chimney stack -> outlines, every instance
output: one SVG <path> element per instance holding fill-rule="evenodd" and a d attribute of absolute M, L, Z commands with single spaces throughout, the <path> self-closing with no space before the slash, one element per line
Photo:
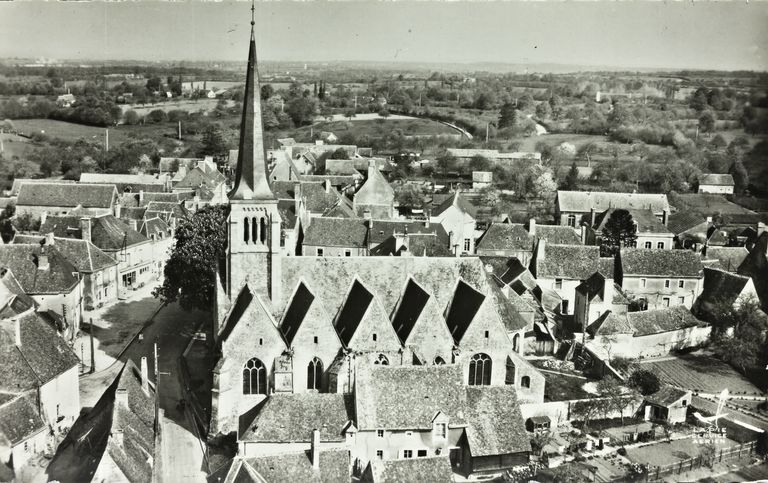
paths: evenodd
<path fill-rule="evenodd" d="M 47 217 L 48 214 L 47 211 L 43 211 L 40 217 L 40 220 L 41 226 L 45 224 Z"/>
<path fill-rule="evenodd" d="M 299 208 L 302 197 L 301 196 L 302 189 L 301 188 L 301 182 L 297 181 L 293 183 L 294 189 L 295 212 L 298 216 L 299 210 Z"/>
<path fill-rule="evenodd" d="M 537 260 L 541 260 L 545 259 L 546 255 L 546 240 L 544 239 L 540 239 L 538 243 L 537 256 Z"/>
<path fill-rule="evenodd" d="M 120 217 L 121 219 L 122 209 L 121 204 L 119 200 L 115 203 L 114 208 L 114 216 L 119 219 Z"/>
<path fill-rule="evenodd" d="M 138 228 L 137 220 L 133 219 L 130 219 L 129 221 L 129 225 L 135 232 Z"/>
<path fill-rule="evenodd" d="M 141 190 L 139 192 L 139 205 L 140 207 L 144 205 L 144 192 L 145 191 Z"/>
<path fill-rule="evenodd" d="M 590 227 L 594 227 L 595 223 L 596 213 L 594 207 L 593 207 L 591 208 L 590 209 Z"/>
<path fill-rule="evenodd" d="M 536 222 L 535 218 L 531 218 L 529 222 L 529 231 L 530 235 L 535 236 L 536 236 Z"/>
<path fill-rule="evenodd" d="M 369 179 L 373 176 L 374 172 L 378 169 L 376 164 L 376 160 L 372 159 L 368 161 L 368 179 Z"/>
<path fill-rule="evenodd" d="M 17 316 L 13 318 L 15 333 L 15 344 L 17 347 L 21 347 L 22 345 L 21 337 L 20 318 Z"/>
<path fill-rule="evenodd" d="M 329 194 L 331 191 L 332 185 L 330 181 L 331 180 L 325 180 L 324 185 L 325 190 L 326 194 Z"/>
<path fill-rule="evenodd" d="M 46 246 L 50 246 L 54 245 L 54 234 L 53 232 L 49 232 L 45 234 L 45 244 Z"/>
<path fill-rule="evenodd" d="M 141 371 L 141 381 L 142 389 L 145 395 L 149 396 L 148 373 L 148 369 L 147 356 L 142 356 L 141 359 L 141 365 L 140 369 Z"/>
<path fill-rule="evenodd" d="M 580 236 L 582 244 L 586 244 L 586 226 L 585 224 L 581 224 L 580 229 Z"/>
<path fill-rule="evenodd" d="M 662 212 L 662 224 L 665 226 L 667 226 L 668 222 L 669 211 L 665 209 Z"/>
<path fill-rule="evenodd" d="M 128 405 L 128 390 L 124 387 L 118 387 L 115 394 L 115 403 L 125 407 L 129 406 Z"/>
<path fill-rule="evenodd" d="M 38 262 L 37 266 L 38 270 L 48 270 L 49 268 L 49 262 L 48 257 L 45 251 L 45 247 L 42 247 L 40 255 L 38 257 Z"/>
<path fill-rule="evenodd" d="M 313 429 L 312 433 L 311 446 L 311 459 L 312 465 L 314 470 L 320 470 L 319 452 L 320 454 L 320 431 L 317 429 Z"/>
<path fill-rule="evenodd" d="M 91 242 L 92 240 L 91 219 L 88 217 L 82 217 L 80 219 L 81 239 Z"/>

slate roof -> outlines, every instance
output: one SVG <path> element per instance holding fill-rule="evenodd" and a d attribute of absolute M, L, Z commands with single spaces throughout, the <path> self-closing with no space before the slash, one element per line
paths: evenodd
<path fill-rule="evenodd" d="M 546 225 L 536 224 L 536 236 L 537 238 L 546 240 L 550 244 L 573 245 L 581 245 L 582 243 L 580 235 L 572 228 L 567 226 L 553 225 Z"/>
<path fill-rule="evenodd" d="M 404 430 L 431 429 L 433 419 L 440 410 L 449 417 L 449 427 L 465 426 L 467 421 L 468 411 L 462 366 L 451 364 L 446 365 L 412 366 L 367 366 L 358 368 L 355 395 L 357 406 L 357 425 L 360 430 L 386 429 L 391 430 L 399 429 Z"/>
<path fill-rule="evenodd" d="M 301 197 L 304 201 L 304 208 L 314 213 L 324 213 L 338 205 L 342 197 L 337 190 L 333 189 L 327 190 L 323 183 L 315 182 L 304 182 L 300 182 Z M 278 200 L 295 200 L 295 181 L 275 181 L 272 185 L 272 189 L 275 196 Z"/>
<path fill-rule="evenodd" d="M 628 322 L 633 329 L 633 335 L 636 337 L 678 330 L 691 327 L 702 326 L 708 325 L 698 319 L 684 306 L 675 306 L 663 309 L 632 312 L 627 313 Z"/>
<path fill-rule="evenodd" d="M 20 189 L 23 184 L 49 184 L 53 183 L 60 184 L 73 184 L 76 182 L 72 180 L 66 180 L 62 179 L 58 180 L 50 178 L 41 178 L 37 179 L 27 178 L 15 178 L 13 181 L 12 187 L 10 191 L 10 196 L 14 197 L 18 196 Z"/>
<path fill-rule="evenodd" d="M 734 180 L 731 174 L 703 174 L 699 176 L 699 185 L 735 186 Z"/>
<path fill-rule="evenodd" d="M 410 220 L 382 220 L 376 219 L 369 223 L 370 227 L 369 240 L 370 244 L 378 244 L 384 242 L 396 232 L 402 234 L 406 232 L 410 235 L 419 234 L 434 234 L 447 246 L 449 242 L 449 237 L 442 225 L 438 223 L 429 223 L 429 227 L 425 222 Z"/>
<path fill-rule="evenodd" d="M 670 406 L 687 395 L 690 391 L 683 390 L 669 385 L 665 385 L 656 392 L 650 395 L 644 396 L 644 399 L 648 402 L 659 406 L 668 407 Z"/>
<path fill-rule="evenodd" d="M 7 245 L 0 245 L 0 266 L 10 269 L 26 293 L 31 294 L 54 294 L 71 292 L 79 282 L 77 268 L 73 265 L 54 247 L 43 247 L 38 244 L 11 244 Z M 39 259 L 43 254 L 47 255 L 49 267 L 46 271 L 38 268 Z"/>
<path fill-rule="evenodd" d="M 689 250 L 640 249 L 634 248 L 623 248 L 618 256 L 622 271 L 624 276 L 636 276 L 643 275 L 665 277 L 701 277 L 703 273 L 703 266 L 699 255 Z"/>
<path fill-rule="evenodd" d="M 23 313 L 32 308 L 36 308 L 37 304 L 30 296 L 26 294 L 10 269 L 0 268 L 0 319 L 10 318 Z"/>
<path fill-rule="evenodd" d="M 138 231 L 146 237 L 150 239 L 152 234 L 157 238 L 170 238 L 171 227 L 164 221 L 157 217 L 148 219 L 145 219 L 141 224 Z"/>
<path fill-rule="evenodd" d="M 124 243 L 128 247 L 148 241 L 148 238 L 132 228 L 125 222 L 116 218 L 112 215 L 104 215 L 90 218 L 91 222 L 91 242 L 100 249 L 109 252 L 121 250 Z M 81 239 L 82 235 L 80 228 L 80 216 L 49 216 L 39 230 L 42 234 L 54 232 L 54 236 Z"/>
<path fill-rule="evenodd" d="M 378 169 L 374 168 L 368 168 L 368 177 L 355 194 L 354 201 L 356 205 L 388 205 L 394 202 L 395 195 L 393 189 Z"/>
<path fill-rule="evenodd" d="M 492 223 L 477 243 L 477 250 L 508 250 L 531 251 L 533 248 L 533 238 L 528 232 L 522 224 L 514 224 Z"/>
<path fill-rule="evenodd" d="M 706 217 L 695 212 L 689 211 L 679 211 L 670 215 L 669 214 L 667 227 L 673 234 L 678 235 L 693 228 L 706 223 Z M 705 225 L 703 232 L 706 234 L 707 228 Z"/>
<path fill-rule="evenodd" d="M 747 256 L 748 256 L 749 252 L 745 247 L 730 247 L 708 246 L 703 257 L 703 261 L 711 260 L 715 260 L 718 262 L 716 268 L 732 272 L 736 272 L 738 268 Z"/>
<path fill-rule="evenodd" d="M 355 160 L 343 160 L 327 159 L 325 169 L 326 173 L 330 175 L 362 177 L 362 175 L 355 167 Z"/>
<path fill-rule="evenodd" d="M 498 455 L 531 451 L 530 441 L 524 425 L 524 421 L 518 404 L 515 386 L 468 386 L 466 390 L 468 412 L 466 433 L 471 452 L 473 457 L 481 456 Z"/>
<path fill-rule="evenodd" d="M 594 335 L 633 334 L 635 329 L 630 324 L 626 313 L 618 314 L 608 310 L 599 317 L 591 324 L 587 328 L 587 332 Z"/>
<path fill-rule="evenodd" d="M 338 442 L 346 440 L 342 432 L 347 422 L 355 420 L 354 399 L 351 394 L 306 392 L 289 394 L 271 394 L 257 410 L 253 419 L 244 421 L 239 436 L 239 441 L 281 443 L 310 442 L 313 429 L 320 430 L 320 440 Z"/>
<path fill-rule="evenodd" d="M 449 456 L 432 456 L 419 458 L 384 460 L 371 460 L 369 464 L 372 483 L 445 483 L 453 481 L 453 473 Z"/>
<path fill-rule="evenodd" d="M 310 225 L 306 228 L 303 243 L 305 246 L 334 247 L 348 247 L 363 248 L 367 246 L 367 240 L 368 228 L 365 220 L 358 218 L 337 218 L 317 217 L 312 219 Z"/>
<path fill-rule="evenodd" d="M 595 246 L 569 245 L 554 245 L 546 244 L 544 250 L 544 258 L 541 257 L 540 248 L 534 261 L 535 267 L 534 275 L 538 278 L 562 278 L 584 280 L 599 271 L 604 271 L 607 276 L 613 276 L 613 269 L 607 270 L 612 263 L 613 259 L 600 259 L 599 247 Z"/>
<path fill-rule="evenodd" d="M 649 210 L 655 213 L 660 213 L 665 210 L 670 210 L 666 194 L 650 194 L 632 193 L 567 191 L 557 190 L 557 204 L 560 212 L 575 212 L 588 213 L 593 208 L 597 212 L 601 212 L 610 208 L 637 209 Z"/>
<path fill-rule="evenodd" d="M 66 260 L 76 267 L 79 272 L 84 273 L 94 273 L 105 269 L 109 267 L 117 265 L 117 261 L 90 242 L 84 240 L 69 238 L 54 237 L 54 242 L 53 246 L 63 255 Z M 13 241 L 14 244 L 40 244 L 45 241 L 45 237 L 34 235 L 16 235 Z"/>
<path fill-rule="evenodd" d="M 301 452 L 264 456 L 246 459 L 239 463 L 233 464 L 232 471 L 237 471 L 238 475 L 233 477 L 233 483 L 257 482 L 284 483 L 306 482 L 311 483 L 335 483 L 349 481 L 351 464 L 349 451 L 344 449 L 334 449 L 332 450 L 321 450 L 319 454 L 319 471 L 314 470 L 308 452 Z M 253 473 L 258 476 L 253 480 Z"/>
<path fill-rule="evenodd" d="M 39 432 L 45 430 L 46 424 L 43 420 L 37 407 L 36 401 L 32 395 L 23 394 L 18 396 L 7 402 L 0 404 L 0 435 L 8 439 L 12 445 L 17 445 Z"/>
<path fill-rule="evenodd" d="M 178 219 L 186 218 L 189 214 L 182 202 L 176 201 L 161 201 L 151 200 L 146 205 L 146 209 L 145 216 L 150 217 L 160 213 L 168 215 L 172 215 Z"/>
<path fill-rule="evenodd" d="M 359 173 L 356 175 L 303 175 L 301 180 L 309 182 L 317 182 L 322 183 L 327 181 L 331 183 L 332 186 L 337 187 L 349 186 L 355 184 L 355 181 L 364 177 Z"/>
<path fill-rule="evenodd" d="M 194 190 L 191 189 L 187 192 L 178 191 L 169 193 L 161 192 L 147 192 L 143 193 L 143 200 L 140 200 L 142 193 L 121 193 L 119 199 L 124 210 L 128 207 L 146 207 L 147 204 L 153 201 L 160 202 L 165 202 L 178 204 L 182 201 L 194 198 Z"/>
<path fill-rule="evenodd" d="M 183 179 L 173 186 L 173 190 L 195 189 L 201 186 L 210 189 L 214 189 L 224 182 L 223 176 L 217 172 L 207 172 L 197 167 L 189 171 Z"/>
<path fill-rule="evenodd" d="M 738 269 L 739 274 L 752 277 L 759 298 L 764 310 L 768 309 L 768 232 L 765 232 L 759 237 L 747 256 Z"/>
<path fill-rule="evenodd" d="M 448 198 L 435 208 L 432 213 L 432 216 L 439 216 L 449 208 L 454 205 L 463 212 L 469 214 L 472 218 L 477 218 L 477 208 L 463 197 L 460 193 L 460 191 L 455 191 L 452 196 Z"/>
<path fill-rule="evenodd" d="M 716 304 L 720 302 L 733 304 L 741 294 L 751 277 L 749 277 L 723 270 L 708 268 L 704 268 L 704 282 L 702 292 L 697 300 L 697 305 L 702 304 Z"/>
<path fill-rule="evenodd" d="M 650 210 L 628 210 L 637 226 L 637 233 L 668 234 L 672 233 Z M 610 208 L 596 217 L 595 224 L 595 229 L 601 232 L 605 229 L 605 225 L 616 208 Z"/>
<path fill-rule="evenodd" d="M 729 201 L 723 195 L 707 193 L 687 193 L 685 194 L 678 194 L 670 195 L 671 201 L 678 211 L 690 211 L 698 213 L 704 216 L 755 214 L 755 212 Z"/>
<path fill-rule="evenodd" d="M 85 208 L 101 208 L 106 209 L 111 208 L 116 197 L 117 191 L 115 185 L 111 184 L 42 183 L 26 183 L 21 185 L 16 206 L 38 206 L 61 207 L 72 207 L 81 206 Z"/>

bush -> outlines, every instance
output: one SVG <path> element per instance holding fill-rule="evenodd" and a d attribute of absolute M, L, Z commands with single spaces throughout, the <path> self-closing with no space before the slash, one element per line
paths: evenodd
<path fill-rule="evenodd" d="M 635 388 L 643 395 L 647 395 L 655 393 L 660 389 L 661 385 L 659 378 L 653 372 L 643 369 L 636 369 L 630 376 L 628 382 L 628 386 Z"/>

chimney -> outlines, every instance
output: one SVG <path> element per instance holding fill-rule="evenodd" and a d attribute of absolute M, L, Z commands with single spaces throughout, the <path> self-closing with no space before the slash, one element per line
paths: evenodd
<path fill-rule="evenodd" d="M 595 223 L 595 219 L 596 215 L 594 207 L 590 208 L 590 227 L 594 227 Z"/>
<path fill-rule="evenodd" d="M 82 217 L 80 219 L 81 239 L 91 242 L 92 240 L 91 219 L 88 217 Z"/>
<path fill-rule="evenodd" d="M 15 333 L 15 344 L 18 348 L 22 346 L 21 336 L 20 319 L 18 316 L 13 318 Z"/>
<path fill-rule="evenodd" d="M 713 223 L 713 219 L 712 216 L 707 216 L 706 219 L 706 223 L 711 224 Z"/>
<path fill-rule="evenodd" d="M 583 223 L 580 227 L 580 236 L 582 244 L 586 244 L 586 225 L 584 224 Z"/>
<path fill-rule="evenodd" d="M 373 228 L 373 223 L 372 214 L 370 210 L 371 209 L 365 209 L 363 213 L 363 219 L 368 220 L 368 224 L 369 228 Z"/>
<path fill-rule="evenodd" d="M 665 209 L 662 212 L 662 224 L 666 226 L 667 226 L 668 222 L 669 211 Z"/>
<path fill-rule="evenodd" d="M 47 211 L 43 211 L 40 218 L 41 225 L 45 224 L 47 217 Z"/>
<path fill-rule="evenodd" d="M 121 219 L 122 209 L 121 204 L 118 199 L 114 206 L 114 216 L 119 219 L 120 217 Z"/>
<path fill-rule="evenodd" d="M 530 235 L 535 236 L 536 236 L 536 222 L 535 218 L 531 218 L 529 222 L 529 231 Z"/>
<path fill-rule="evenodd" d="M 46 246 L 50 246 L 54 245 L 54 236 L 53 232 L 50 232 L 45 234 L 45 244 Z"/>
<path fill-rule="evenodd" d="M 127 221 L 129 221 L 129 226 L 135 231 L 137 231 L 138 227 L 137 220 L 133 219 Z"/>
<path fill-rule="evenodd" d="M 128 390 L 124 387 L 118 387 L 118 388 L 115 394 L 115 403 L 124 407 L 128 407 Z"/>
<path fill-rule="evenodd" d="M 147 356 L 142 356 L 141 359 L 141 365 L 140 369 L 141 371 L 141 383 L 142 389 L 145 395 L 149 396 L 148 375 L 148 371 Z"/>
<path fill-rule="evenodd" d="M 329 194 L 331 191 L 332 185 L 330 181 L 331 180 L 325 180 L 324 185 L 326 194 Z"/>
<path fill-rule="evenodd" d="M 430 216 L 428 212 L 425 219 L 424 226 L 425 228 L 429 228 L 430 226 Z"/>
<path fill-rule="evenodd" d="M 449 231 L 448 234 L 449 241 L 449 245 L 448 248 L 455 253 L 457 253 L 457 247 L 455 247 L 455 236 L 453 231 Z"/>
<path fill-rule="evenodd" d="M 312 433 L 311 446 L 310 453 L 311 451 L 311 460 L 313 469 L 319 471 L 320 467 L 319 455 L 320 451 L 320 431 L 317 429 L 313 429 Z"/>
<path fill-rule="evenodd" d="M 612 277 L 604 276 L 603 298 L 604 302 L 608 303 L 612 303 L 614 295 L 614 281 Z"/>
<path fill-rule="evenodd" d="M 141 190 L 139 192 L 139 206 L 143 206 L 144 202 L 144 192 L 145 191 Z"/>
<path fill-rule="evenodd" d="M 295 211 L 298 216 L 299 210 L 299 208 L 301 200 L 301 191 L 302 191 L 300 182 L 296 181 L 293 185 L 294 187 L 294 191 Z"/>
<path fill-rule="evenodd" d="M 45 251 L 45 247 L 42 247 L 40 255 L 38 257 L 38 262 L 37 266 L 38 270 L 48 270 L 49 268 L 49 262 L 48 257 Z"/>
<path fill-rule="evenodd" d="M 757 235 L 759 236 L 763 234 L 766 230 L 766 224 L 763 222 L 758 222 L 757 225 Z"/>
<path fill-rule="evenodd" d="M 541 260 L 545 259 L 546 255 L 546 240 L 544 239 L 540 239 L 538 243 L 537 252 L 537 260 Z"/>
<path fill-rule="evenodd" d="M 368 179 L 370 179 L 378 168 L 377 167 L 376 162 L 374 159 L 370 159 L 368 163 Z"/>

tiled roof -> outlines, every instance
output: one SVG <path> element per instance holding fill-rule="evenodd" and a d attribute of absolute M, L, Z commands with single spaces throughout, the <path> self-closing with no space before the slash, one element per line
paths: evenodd
<path fill-rule="evenodd" d="M 23 206 L 75 207 L 80 206 L 87 208 L 111 208 L 117 192 L 114 184 L 88 184 L 36 183 L 32 184 L 26 183 L 21 186 L 18 197 L 17 206 Z"/>
<path fill-rule="evenodd" d="M 667 227 L 673 234 L 678 235 L 693 228 L 706 223 L 706 217 L 695 212 L 689 211 L 679 211 L 670 215 L 669 214 Z M 706 234 L 707 228 L 708 227 L 704 226 L 703 229 Z"/>
<path fill-rule="evenodd" d="M 128 247 L 148 241 L 148 238 L 132 228 L 125 222 L 116 218 L 112 215 L 104 215 L 90 218 L 91 222 L 91 242 L 102 250 L 110 252 L 122 249 L 124 244 Z M 48 216 L 45 222 L 40 229 L 40 233 L 53 233 L 57 237 L 76 238 L 81 240 L 82 234 L 80 228 L 80 216 L 68 216 Z"/>
<path fill-rule="evenodd" d="M 522 224 L 515 224 L 493 223 L 477 243 L 477 250 L 508 250 L 531 251 L 533 248 L 533 238 L 528 232 Z"/>
<path fill-rule="evenodd" d="M 454 255 L 448 247 L 447 241 L 441 239 L 439 236 L 431 234 L 409 234 L 407 237 L 408 244 L 407 249 L 402 248 L 395 254 L 399 255 L 408 254 L 415 256 L 438 257 L 449 257 Z M 394 242 L 394 236 L 390 239 Z"/>
<path fill-rule="evenodd" d="M 676 207 L 678 211 L 690 211 L 698 213 L 703 216 L 731 215 L 746 214 L 754 214 L 754 212 L 729 201 L 723 196 L 718 194 L 698 193 L 687 193 L 670 195 L 670 201 Z"/>
<path fill-rule="evenodd" d="M 250 421 L 243 421 L 239 436 L 239 441 L 284 443 L 301 442 L 310 442 L 313 429 L 319 429 L 321 441 L 342 441 L 346 438 L 342 432 L 347 422 L 355 420 L 354 399 L 351 394 L 306 392 L 290 394 L 274 394 L 269 396 Z"/>
<path fill-rule="evenodd" d="M 734 180 L 731 174 L 703 174 L 699 176 L 699 185 L 708 185 L 731 186 L 735 186 Z"/>
<path fill-rule="evenodd" d="M 130 192 L 138 193 L 140 191 L 162 192 L 166 184 L 165 180 L 149 174 L 116 174 L 94 173 L 83 173 L 80 177 L 80 183 L 105 184 L 111 184 L 115 185 L 120 193 L 130 190 Z"/>
<path fill-rule="evenodd" d="M 357 419 L 360 430 L 384 429 L 431 429 L 433 419 L 439 410 L 449 417 L 449 428 L 466 425 L 467 411 L 466 391 L 463 381 L 463 372 L 460 365 L 444 365 L 414 366 L 373 366 L 359 367 L 356 384 Z"/>
<path fill-rule="evenodd" d="M 23 184 L 33 184 L 31 183 L 40 184 L 40 183 L 47 184 L 53 183 L 60 184 L 72 184 L 76 182 L 72 180 L 66 180 L 62 179 L 58 180 L 50 178 L 30 179 L 32 178 L 14 178 L 10 194 L 13 197 L 18 196 L 20 189 Z"/>
<path fill-rule="evenodd" d="M 536 224 L 536 237 L 545 240 L 550 244 L 573 245 L 578 245 L 582 244 L 580 235 L 572 228 L 567 226 L 553 225 L 546 225 Z"/>
<path fill-rule="evenodd" d="M 158 217 L 154 217 L 143 221 L 139 227 L 138 231 L 150 239 L 152 234 L 157 238 L 167 238 L 171 236 L 170 232 L 171 232 L 170 226 L 164 221 Z"/>
<path fill-rule="evenodd" d="M 594 335 L 634 334 L 634 329 L 630 324 L 628 320 L 627 314 L 623 313 L 619 314 L 612 311 L 608 310 L 599 317 L 587 328 L 587 332 Z"/>
<path fill-rule="evenodd" d="M 41 416 L 33 396 L 25 394 L 17 396 L 11 400 L 0 405 L 0 435 L 6 438 L 12 445 L 16 445 L 27 439 L 33 435 L 45 429 L 46 425 Z"/>
<path fill-rule="evenodd" d="M 539 247 L 535 261 L 535 271 L 534 275 L 538 278 L 563 278 L 584 280 L 596 272 L 605 268 L 606 264 L 600 257 L 599 247 L 595 246 L 569 245 L 554 245 L 546 244 L 544 250 L 544 258 L 541 257 L 541 241 Z M 612 270 L 604 274 L 609 276 L 613 274 Z"/>
<path fill-rule="evenodd" d="M 343 160 L 327 159 L 326 162 L 325 170 L 327 174 L 339 176 L 358 176 L 362 177 L 362 175 L 355 167 L 355 160 Z"/>
<path fill-rule="evenodd" d="M 152 201 L 173 203 L 178 204 L 182 201 L 194 198 L 194 190 L 190 189 L 189 191 L 183 192 L 180 191 L 168 193 L 160 192 L 146 192 L 142 194 L 140 193 L 122 193 L 119 198 L 123 208 L 145 206 Z M 143 195 L 143 200 L 141 199 Z"/>
<path fill-rule="evenodd" d="M 55 237 L 53 246 L 73 265 L 82 273 L 92 273 L 103 270 L 109 267 L 117 265 L 117 261 L 90 242 L 84 240 L 69 238 Z M 40 244 L 45 241 L 45 237 L 34 235 L 16 235 L 13 242 L 15 244 Z"/>
<path fill-rule="evenodd" d="M 657 310 L 650 310 L 635 312 L 630 312 L 627 314 L 628 322 L 633 329 L 633 333 L 635 337 L 667 332 L 686 328 L 706 325 L 707 324 L 699 320 L 684 306 L 676 306 Z"/>
<path fill-rule="evenodd" d="M 381 204 L 386 205 L 394 202 L 394 190 L 378 169 L 372 168 L 368 168 L 368 177 L 365 182 L 358 190 L 355 194 L 354 200 L 356 205 L 364 205 L 368 204 L 372 205 Z"/>
<path fill-rule="evenodd" d="M 350 247 L 363 248 L 367 246 L 367 236 L 368 230 L 365 220 L 357 218 L 335 218 L 317 217 L 312 219 L 310 225 L 306 228 L 303 243 L 306 246 Z"/>
<path fill-rule="evenodd" d="M 523 418 L 517 400 L 517 394 L 514 386 L 470 386 L 466 388 L 468 409 L 466 435 L 473 457 L 482 456 L 499 455 L 531 451 L 530 441 L 524 425 Z"/>
<path fill-rule="evenodd" d="M 328 181 L 333 187 L 349 186 L 354 184 L 356 180 L 364 178 L 359 172 L 357 175 L 303 175 L 301 180 L 309 182 L 317 182 L 322 183 Z"/>
<path fill-rule="evenodd" d="M 184 178 L 173 187 L 174 190 L 179 190 L 187 188 L 194 189 L 203 186 L 210 189 L 214 189 L 220 185 L 223 181 L 217 174 L 221 173 L 207 173 L 198 167 L 193 168 L 195 169 L 190 170 Z"/>
<path fill-rule="evenodd" d="M 176 201 L 149 201 L 146 206 L 146 214 L 151 214 L 158 213 L 171 214 L 178 219 L 186 218 L 189 214 L 183 203 Z"/>
<path fill-rule="evenodd" d="M 722 270 L 710 268 L 705 268 L 703 289 L 697 301 L 697 305 L 704 304 L 706 305 L 722 303 L 733 304 L 741 294 L 751 277 L 749 277 Z"/>
<path fill-rule="evenodd" d="M 453 474 L 449 456 L 432 456 L 434 457 L 387 460 L 371 460 L 370 465 L 372 483 L 424 483 L 428 482 L 445 483 L 453 481 Z"/>
<path fill-rule="evenodd" d="M 703 266 L 699 255 L 689 250 L 640 249 L 632 248 L 623 248 L 619 255 L 623 276 L 635 276 L 639 275 L 681 277 L 701 277 L 703 273 Z"/>
<path fill-rule="evenodd" d="M 717 268 L 732 272 L 736 272 L 738 268 L 747 256 L 748 256 L 749 252 L 745 247 L 730 247 L 708 246 L 702 260 L 716 260 L 718 264 Z"/>
<path fill-rule="evenodd" d="M 240 475 L 231 481 L 238 483 L 242 483 L 250 481 L 276 483 L 293 483 L 297 482 L 320 483 L 334 483 L 350 481 L 350 472 L 351 464 L 349 451 L 345 449 L 326 449 L 319 452 L 319 471 L 314 469 L 308 452 L 301 452 L 262 456 L 243 460 L 242 465 L 247 466 L 246 472 L 254 471 L 257 479 L 252 480 L 248 479 L 253 477 L 246 474 Z M 243 468 L 233 465 L 232 469 L 242 472 Z"/>
<path fill-rule="evenodd" d="M 764 310 L 768 309 L 768 232 L 764 232 L 758 239 L 747 257 L 739 267 L 738 273 L 752 278 L 759 298 Z"/>
<path fill-rule="evenodd" d="M 326 190 L 324 183 L 314 182 L 304 182 L 300 182 L 301 197 L 305 202 L 305 209 L 315 213 L 324 213 L 338 204 L 342 196 L 334 189 Z M 295 181 L 276 181 L 272 183 L 272 190 L 278 200 L 295 200 Z"/>
<path fill-rule="evenodd" d="M 477 218 L 477 208 L 464 198 L 457 190 L 452 196 L 448 198 L 435 208 L 432 214 L 434 216 L 438 216 L 452 206 L 455 206 L 463 212 L 468 214 L 474 218 Z"/>
<path fill-rule="evenodd" d="M 661 406 L 668 407 L 687 395 L 690 391 L 683 390 L 669 385 L 665 385 L 655 393 L 644 397 L 647 402 Z"/>
<path fill-rule="evenodd" d="M 558 190 L 557 195 L 557 201 L 560 212 L 577 212 L 586 213 L 593 209 L 597 212 L 601 212 L 611 208 L 634 209 L 649 209 L 654 213 L 660 213 L 665 210 L 669 211 L 669 205 L 666 194 L 651 194 L 629 193 L 566 191 Z"/>
<path fill-rule="evenodd" d="M 79 281 L 76 267 L 69 262 L 55 247 L 42 247 L 38 244 L 11 244 L 9 245 L 0 245 L 0 266 L 11 270 L 26 293 L 31 294 L 49 294 L 70 293 Z M 41 256 L 46 253 L 49 265 L 49 269 L 39 269 L 38 266 Z"/>
<path fill-rule="evenodd" d="M 664 234 L 671 233 L 669 229 L 649 210 L 628 210 L 637 226 L 637 233 L 645 233 Z M 615 212 L 616 208 L 610 208 L 596 217 L 596 224 L 595 229 L 602 232 L 611 215 Z"/>
<path fill-rule="evenodd" d="M 370 243 L 375 244 L 382 243 L 396 232 L 401 234 L 406 233 L 410 235 L 415 234 L 433 234 L 440 238 L 447 246 L 449 242 L 447 233 L 441 224 L 437 223 L 427 223 L 419 221 L 409 220 L 381 220 L 375 219 L 370 222 L 371 229 L 369 236 Z"/>
<path fill-rule="evenodd" d="M 0 268 L 0 319 L 11 318 L 37 306 L 36 302 L 28 295 L 26 294 L 10 269 Z"/>

